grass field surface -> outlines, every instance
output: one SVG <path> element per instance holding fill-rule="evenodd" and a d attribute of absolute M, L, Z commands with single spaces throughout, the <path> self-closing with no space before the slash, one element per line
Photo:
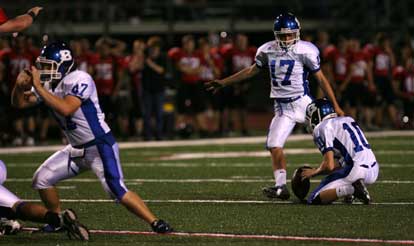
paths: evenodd
<path fill-rule="evenodd" d="M 325 206 L 309 206 L 301 204 L 292 196 L 287 202 L 269 200 L 262 195 L 261 188 L 273 184 L 270 156 L 266 154 L 263 142 L 239 144 L 237 140 L 231 143 L 191 144 L 184 146 L 145 147 L 120 149 L 126 185 L 142 197 L 157 216 L 168 221 L 178 233 L 171 235 L 159 235 L 147 234 L 150 230 L 148 225 L 131 215 L 121 206 L 112 202 L 102 189 L 99 182 L 91 172 L 83 173 L 74 179 L 62 182 L 58 185 L 63 207 L 75 209 L 82 222 L 92 230 L 91 241 L 86 243 L 68 240 L 64 234 L 49 234 L 22 232 L 17 235 L 0 237 L 0 245 L 221 245 L 343 245 L 414 244 L 414 136 L 374 137 L 368 138 L 380 165 L 379 181 L 368 188 L 375 203 L 368 206 L 359 204 L 347 205 L 341 203 Z M 39 201 L 38 193 L 31 189 L 31 178 L 35 170 L 52 152 L 0 154 L 8 169 L 8 180 L 4 185 L 21 198 L 32 201 Z M 294 169 L 306 163 L 316 167 L 322 159 L 311 141 L 305 136 L 304 140 L 287 142 L 288 177 L 292 175 Z M 40 225 L 24 221 L 25 227 L 32 228 Z M 312 180 L 311 189 L 315 188 L 320 178 Z"/>

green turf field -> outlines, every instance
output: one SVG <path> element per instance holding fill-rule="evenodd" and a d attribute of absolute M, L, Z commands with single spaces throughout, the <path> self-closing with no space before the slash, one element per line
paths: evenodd
<path fill-rule="evenodd" d="M 264 151 L 262 143 L 243 145 L 233 144 L 209 146 L 157 147 L 121 150 L 126 185 L 147 200 L 150 208 L 160 217 L 168 221 L 177 231 L 188 232 L 291 236 L 379 239 L 390 240 L 414 240 L 414 137 L 368 138 L 380 164 L 380 174 L 378 182 L 369 188 L 375 204 L 369 206 L 336 204 L 327 206 L 308 206 L 301 204 L 292 196 L 289 204 L 278 202 L 271 203 L 261 194 L 261 188 L 273 184 L 270 157 L 244 157 L 243 152 Z M 228 238 L 143 235 L 128 235 L 92 234 L 92 240 L 87 243 L 71 241 L 61 234 L 48 235 L 23 232 L 14 236 L 4 236 L 0 238 L 0 245 L 253 245 L 351 245 L 339 242 Z M 91 173 L 84 173 L 73 180 L 59 184 L 61 198 L 66 201 L 62 206 L 75 209 L 82 222 L 92 229 L 109 230 L 150 231 L 149 226 L 129 214 L 124 208 L 111 202 L 101 188 L 99 183 Z M 24 199 L 38 199 L 37 193 L 31 189 L 31 177 L 37 167 L 50 153 L 0 155 L 0 159 L 4 160 L 8 167 L 8 179 L 4 185 Z M 231 152 L 236 151 L 241 157 L 162 160 L 157 159 L 175 154 Z M 316 166 L 321 159 L 320 153 L 287 155 L 289 178 L 295 168 L 306 162 Z M 310 140 L 295 142 L 288 142 L 286 149 L 300 148 L 316 149 Z M 37 224 L 24 223 L 30 228 Z M 313 181 L 312 188 L 316 187 L 317 183 Z"/>

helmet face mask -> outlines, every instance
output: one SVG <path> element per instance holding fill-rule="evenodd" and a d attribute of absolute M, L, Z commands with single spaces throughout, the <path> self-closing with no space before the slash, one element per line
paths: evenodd
<path fill-rule="evenodd" d="M 60 42 L 55 42 L 57 43 L 52 43 L 44 47 L 43 48 L 40 55 L 36 61 L 36 65 L 39 70 L 41 83 L 44 85 L 55 84 L 61 80 L 67 74 L 73 70 L 74 66 L 74 61 L 72 53 L 67 44 Z"/>
<path fill-rule="evenodd" d="M 294 15 L 290 13 L 286 13 L 278 16 L 275 21 L 273 30 L 275 38 L 277 44 L 280 49 L 289 50 L 293 48 L 296 43 L 300 40 L 300 23 Z"/>
<path fill-rule="evenodd" d="M 38 57 L 36 61 L 36 65 L 39 70 L 41 84 L 49 84 L 62 79 L 62 75 L 58 71 L 58 65 L 56 61 L 46 59 L 43 57 Z"/>
<path fill-rule="evenodd" d="M 337 116 L 337 115 L 334 110 L 333 107 L 329 101 L 325 99 L 317 99 L 308 105 L 306 111 L 306 120 L 308 124 L 307 128 L 308 132 L 312 133 L 319 123 L 326 119 L 332 118 Z"/>

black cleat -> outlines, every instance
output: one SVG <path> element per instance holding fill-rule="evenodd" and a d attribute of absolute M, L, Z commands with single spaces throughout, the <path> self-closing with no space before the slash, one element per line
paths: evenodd
<path fill-rule="evenodd" d="M 346 204 L 353 204 L 353 202 L 355 199 L 356 198 L 352 195 L 347 195 L 349 196 L 345 196 L 343 200 L 343 203 Z"/>
<path fill-rule="evenodd" d="M 173 231 L 173 229 L 168 223 L 163 220 L 155 220 L 155 221 L 151 223 L 151 227 L 154 232 L 159 233 L 168 233 Z"/>
<path fill-rule="evenodd" d="M 286 200 L 289 199 L 290 195 L 290 193 L 286 185 L 281 185 L 283 186 L 270 187 L 266 187 L 262 189 L 264 195 L 269 198 L 277 198 L 282 200 Z"/>
<path fill-rule="evenodd" d="M 74 211 L 70 209 L 67 209 L 62 212 L 62 219 L 63 223 L 62 227 L 67 231 L 67 235 L 71 240 L 72 238 L 84 241 L 89 241 L 89 232 L 87 228 L 79 222 L 76 215 Z"/>
<path fill-rule="evenodd" d="M 362 179 L 360 179 L 358 180 L 352 184 L 354 188 L 354 196 L 360 200 L 365 204 L 370 204 L 371 202 L 371 198 L 367 189 Z"/>

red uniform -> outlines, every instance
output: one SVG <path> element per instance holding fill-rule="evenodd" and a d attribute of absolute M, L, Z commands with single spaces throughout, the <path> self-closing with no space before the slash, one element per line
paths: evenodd
<path fill-rule="evenodd" d="M 140 92 L 139 91 L 141 87 L 142 79 L 142 70 L 137 70 L 135 71 L 129 71 L 129 73 L 131 80 L 131 84 L 136 92 Z M 120 61 L 123 67 L 127 69 L 129 64 L 132 60 L 133 57 L 131 55 L 124 58 L 124 59 Z"/>
<path fill-rule="evenodd" d="M 374 75 L 380 77 L 388 77 L 391 73 L 391 59 L 389 55 L 385 51 L 385 50 L 379 47 L 374 47 L 372 55 L 373 55 L 374 69 Z"/>
<path fill-rule="evenodd" d="M 231 67 L 231 71 L 229 72 L 233 73 L 237 72 L 247 67 L 251 66 L 254 62 L 256 51 L 257 49 L 254 47 L 249 47 L 245 50 L 241 50 L 233 46 L 224 46 L 221 51 L 222 56 L 227 60 L 229 59 L 230 61 Z"/>
<path fill-rule="evenodd" d="M 116 81 L 115 80 L 116 73 L 120 67 L 119 62 L 115 57 L 109 56 L 111 57 L 101 58 L 98 54 L 91 62 L 94 69 L 94 78 L 99 96 L 111 96 L 114 90 Z"/>
<path fill-rule="evenodd" d="M 11 50 L 11 52 L 7 54 L 8 60 L 9 58 L 10 68 L 10 80 L 9 78 L 11 88 L 13 88 L 18 75 L 21 71 L 25 69 L 29 69 L 30 70 L 31 65 L 33 65 L 36 58 L 33 54 L 32 52 L 26 51 L 22 53 L 18 53 L 14 50 Z"/>
<path fill-rule="evenodd" d="M 365 81 L 367 75 L 366 72 L 368 68 L 368 62 L 369 58 L 367 56 L 365 52 L 361 51 L 354 53 L 351 56 L 350 60 L 350 64 L 353 65 L 352 75 L 351 79 L 351 83 L 361 83 Z"/>
<path fill-rule="evenodd" d="M 344 81 L 348 72 L 349 67 L 349 63 L 348 54 L 345 54 L 339 51 L 335 46 L 331 45 L 330 45 L 324 49 L 323 54 L 324 60 L 329 61 L 333 65 L 333 69 L 334 77 L 335 81 Z"/>
<path fill-rule="evenodd" d="M 394 80 L 396 80 L 400 81 L 400 89 L 403 93 L 402 96 L 404 99 L 408 99 L 414 97 L 414 66 L 413 66 L 408 70 L 401 66 L 398 66 L 393 69 L 393 76 Z"/>
<path fill-rule="evenodd" d="M 213 68 L 209 65 L 207 61 L 201 52 L 200 50 L 199 55 L 201 57 L 201 61 L 202 71 L 200 74 L 200 79 L 205 82 L 208 81 L 210 81 L 214 79 L 217 79 L 214 74 Z M 214 53 L 213 51 L 209 53 L 210 59 L 212 59 L 215 67 L 220 70 L 221 73 L 223 71 L 223 67 L 224 65 L 222 57 L 217 53 Z"/>
<path fill-rule="evenodd" d="M 185 65 L 195 69 L 196 68 L 200 67 L 202 58 L 200 57 L 199 53 L 195 52 L 194 52 L 190 54 L 179 48 L 173 48 L 169 50 L 168 54 L 169 58 L 173 60 L 175 64 Z M 199 82 L 201 79 L 199 74 L 190 74 L 182 73 L 181 76 L 181 81 L 184 83 L 189 84 L 193 84 Z"/>
<path fill-rule="evenodd" d="M 8 21 L 8 19 L 3 9 L 1 7 L 0 9 L 0 25 Z"/>

